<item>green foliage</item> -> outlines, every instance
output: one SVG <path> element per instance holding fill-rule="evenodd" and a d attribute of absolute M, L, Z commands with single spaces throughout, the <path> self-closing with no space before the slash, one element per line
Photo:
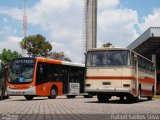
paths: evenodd
<path fill-rule="evenodd" d="M 22 55 L 16 51 L 13 51 L 13 53 L 10 49 L 6 50 L 8 49 L 3 49 L 2 53 L 0 55 L 0 59 L 7 63 L 8 63 L 13 59 L 22 57 Z"/>
<path fill-rule="evenodd" d="M 52 49 L 52 48 L 51 44 L 47 41 L 46 42 L 46 38 L 39 34 L 30 36 L 24 38 L 20 43 L 21 48 L 27 51 L 27 54 L 31 57 L 36 57 L 40 56 L 44 57 L 48 56 L 49 51 L 53 50 Z"/>
<path fill-rule="evenodd" d="M 58 52 L 54 51 L 56 52 L 51 53 L 50 57 L 57 60 L 61 60 L 71 62 L 71 59 L 67 57 L 64 53 L 65 52 Z"/>

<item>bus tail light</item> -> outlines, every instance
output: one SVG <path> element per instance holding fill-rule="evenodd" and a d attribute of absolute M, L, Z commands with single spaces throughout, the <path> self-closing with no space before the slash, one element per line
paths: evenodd
<path fill-rule="evenodd" d="M 90 84 L 85 84 L 86 87 L 90 87 L 92 85 Z"/>
<path fill-rule="evenodd" d="M 130 84 L 123 84 L 123 87 L 130 87 Z"/>

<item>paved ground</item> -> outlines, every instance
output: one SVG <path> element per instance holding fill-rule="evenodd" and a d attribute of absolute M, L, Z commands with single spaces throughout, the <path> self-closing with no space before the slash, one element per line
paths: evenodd
<path fill-rule="evenodd" d="M 78 97 L 74 99 L 68 99 L 64 97 L 58 97 L 57 99 L 51 100 L 45 97 L 39 97 L 35 98 L 31 101 L 26 101 L 24 97 L 13 97 L 13 96 L 9 99 L 1 101 L 0 102 L 0 115 L 1 113 L 0 119 L 7 120 L 7 118 L 15 118 L 27 120 L 33 119 L 37 120 L 42 119 L 40 120 L 47 119 L 45 120 L 52 119 L 59 120 L 63 119 L 68 120 L 72 120 L 76 119 L 79 120 L 83 119 L 90 120 L 99 119 L 99 120 L 103 119 L 107 119 L 107 117 L 111 119 L 116 119 L 116 117 L 119 119 L 117 120 L 121 119 L 118 117 L 122 117 L 127 118 L 125 116 L 114 116 L 112 115 L 125 114 L 123 115 L 130 114 L 150 114 L 148 115 L 156 114 L 160 114 L 160 99 L 155 99 L 151 101 L 147 101 L 144 99 L 139 103 L 128 103 L 127 101 L 121 102 L 120 102 L 118 98 L 114 98 L 107 103 L 98 103 L 96 97 L 92 98 L 88 98 Z M 147 116 L 150 117 L 155 117 L 155 116 Z M 157 116 L 155 118 L 159 117 L 160 120 L 160 116 Z M 144 117 L 146 116 L 142 116 L 140 117 Z M 107 114 L 108 116 L 105 115 Z"/>

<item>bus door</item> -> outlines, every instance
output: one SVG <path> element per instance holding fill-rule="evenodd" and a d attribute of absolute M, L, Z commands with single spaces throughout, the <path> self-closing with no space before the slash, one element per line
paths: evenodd
<path fill-rule="evenodd" d="M 80 92 L 80 84 L 78 79 L 79 79 L 78 73 L 78 69 L 75 67 L 70 67 L 69 70 L 69 94 L 72 95 L 73 94 L 74 95 L 78 95 Z"/>
<path fill-rule="evenodd" d="M 63 94 L 68 94 L 69 90 L 69 76 L 68 69 L 69 71 L 69 66 L 62 66 L 61 71 L 62 74 L 60 80 L 61 78 L 61 80 L 63 84 Z"/>
<path fill-rule="evenodd" d="M 45 63 L 43 63 L 39 62 L 37 66 L 36 79 L 36 94 L 39 95 L 49 95 L 48 91 L 51 92 L 47 89 L 49 89 L 49 86 L 47 86 L 47 72 L 48 72 L 47 68 L 47 64 Z"/>

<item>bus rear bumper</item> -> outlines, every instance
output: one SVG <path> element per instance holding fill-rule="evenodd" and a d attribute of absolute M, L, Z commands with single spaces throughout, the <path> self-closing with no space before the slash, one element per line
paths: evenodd
<path fill-rule="evenodd" d="M 17 96 L 30 95 L 36 95 L 36 91 L 35 87 L 28 88 L 24 90 L 18 90 L 12 89 L 8 87 L 7 88 L 7 94 L 11 96 Z"/>
<path fill-rule="evenodd" d="M 90 93 L 130 93 L 131 95 L 132 91 L 131 88 L 94 88 L 96 89 L 90 88 L 85 88 L 85 92 Z"/>

